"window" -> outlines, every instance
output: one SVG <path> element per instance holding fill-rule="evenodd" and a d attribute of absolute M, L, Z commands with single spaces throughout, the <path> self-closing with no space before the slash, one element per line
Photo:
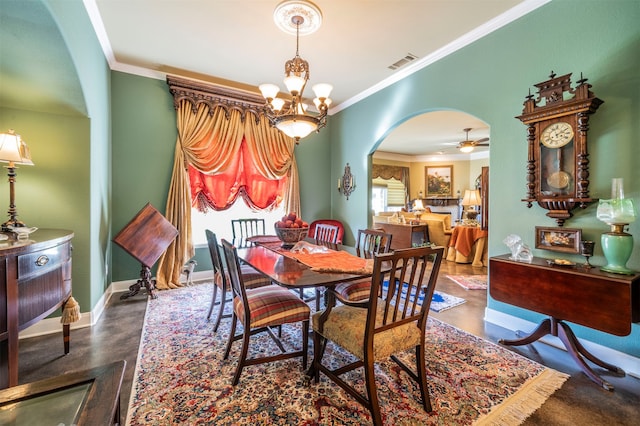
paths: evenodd
<path fill-rule="evenodd" d="M 215 211 L 211 210 L 206 213 L 202 213 L 195 208 L 191 208 L 192 226 L 192 237 L 194 246 L 199 247 L 205 247 L 207 243 L 205 234 L 205 230 L 208 229 L 217 234 L 218 241 L 224 238 L 230 241 L 232 240 L 231 220 L 238 218 L 261 218 L 265 219 L 265 234 L 274 234 L 274 223 L 282 218 L 285 213 L 282 206 L 267 212 L 263 211 L 256 212 L 251 210 L 240 197 L 238 199 L 229 209 L 221 211 Z"/>
<path fill-rule="evenodd" d="M 372 209 L 377 212 L 384 211 L 399 211 L 404 207 L 406 207 L 406 189 L 404 184 L 394 178 L 388 179 L 377 178 L 373 179 L 372 196 Z"/>

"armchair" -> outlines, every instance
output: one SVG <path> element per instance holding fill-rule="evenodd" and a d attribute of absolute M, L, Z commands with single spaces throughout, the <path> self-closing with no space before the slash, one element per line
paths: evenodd
<path fill-rule="evenodd" d="M 314 358 L 311 372 L 317 384 L 320 371 L 371 411 L 373 425 L 383 425 L 376 387 L 374 363 L 391 357 L 419 386 L 424 410 L 428 412 L 432 411 L 426 380 L 425 351 L 425 336 L 428 313 L 443 255 L 443 248 L 421 247 L 394 251 L 396 252 L 375 256 L 369 299 L 359 302 L 352 302 L 340 298 L 339 293 L 333 293 L 343 304 L 339 306 L 329 305 L 326 310 L 312 315 L 314 346 Z M 328 340 L 354 354 L 357 360 L 343 366 L 334 366 L 332 362 L 322 363 Z M 364 369 L 366 396 L 339 376 L 361 367 Z M 415 349 L 416 373 L 393 354 L 410 349 Z M 419 294 L 421 291 L 424 297 L 419 303 L 419 296 L 407 299 L 405 295 Z M 382 288 L 385 281 L 389 284 L 386 290 Z"/>
<path fill-rule="evenodd" d="M 208 313 L 207 319 L 210 319 L 215 306 L 219 305 L 218 315 L 214 326 L 213 331 L 217 332 L 222 318 L 229 317 L 232 315 L 224 315 L 225 304 L 232 301 L 227 298 L 227 293 L 230 289 L 230 279 L 228 271 L 223 267 L 223 263 L 217 239 L 216 234 L 207 229 L 205 231 L 214 274 L 213 295 Z M 259 272 L 249 265 L 242 264 L 241 271 L 245 288 L 254 288 L 272 284 L 269 278 Z M 221 294 L 219 302 L 217 298 L 218 289 Z"/>

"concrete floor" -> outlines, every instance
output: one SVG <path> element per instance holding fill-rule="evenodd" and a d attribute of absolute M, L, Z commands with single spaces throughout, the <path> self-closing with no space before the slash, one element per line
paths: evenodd
<path fill-rule="evenodd" d="M 19 383 L 26 383 L 80 369 L 92 367 L 123 359 L 127 362 L 121 397 L 122 419 L 125 420 L 146 305 L 146 299 L 143 294 L 121 301 L 117 293 L 110 300 L 99 322 L 93 327 L 71 331 L 71 353 L 63 356 L 62 333 L 21 340 L 19 358 Z M 587 378 L 566 352 L 542 343 L 534 344 L 511 349 L 546 366 L 572 375 L 563 387 L 548 399 L 541 408 L 525 421 L 523 425 L 586 425 L 640 425 L 640 380 L 629 376 L 616 377 L 596 367 L 595 370 L 615 387 L 615 391 L 611 392 L 602 389 Z M 514 338 L 512 332 L 483 321 L 484 311 L 486 304 L 486 291 L 478 290 L 467 291 L 447 278 L 446 274 L 486 274 L 486 268 L 476 268 L 444 261 L 442 266 L 437 289 L 446 293 L 465 298 L 467 302 L 452 309 L 430 315 L 473 334 L 494 342 L 502 338 Z"/>

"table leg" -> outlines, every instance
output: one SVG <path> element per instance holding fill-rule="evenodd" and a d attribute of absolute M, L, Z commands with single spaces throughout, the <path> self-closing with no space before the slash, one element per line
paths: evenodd
<path fill-rule="evenodd" d="M 144 287 L 147 291 L 148 295 L 154 300 L 157 296 L 155 293 L 155 286 L 156 280 L 151 278 L 151 271 L 149 267 L 143 265 L 142 269 L 140 273 L 140 279 L 137 280 L 137 282 L 129 287 L 129 292 L 121 295 L 120 299 L 123 300 L 135 295 Z"/>
<path fill-rule="evenodd" d="M 548 334 L 551 334 L 551 319 L 544 319 L 535 330 L 528 335 L 521 338 L 512 340 L 502 339 L 499 340 L 498 343 L 510 346 L 517 346 L 529 344 L 534 342 L 538 340 L 542 337 Z"/>
<path fill-rule="evenodd" d="M 499 340 L 500 344 L 515 346 L 523 345 L 533 343 L 545 335 L 550 334 L 559 338 L 566 348 L 568 353 L 588 377 L 593 381 L 605 389 L 610 391 L 614 390 L 614 387 L 595 373 L 582 357 L 586 358 L 595 364 L 608 370 L 624 376 L 625 372 L 620 368 L 605 362 L 596 357 L 584 348 L 571 329 L 568 324 L 553 318 L 543 320 L 537 328 L 531 333 L 523 338 L 511 340 L 503 339 Z"/>

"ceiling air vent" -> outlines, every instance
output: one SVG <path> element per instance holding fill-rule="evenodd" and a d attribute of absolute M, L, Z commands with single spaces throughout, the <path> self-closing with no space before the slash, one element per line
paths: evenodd
<path fill-rule="evenodd" d="M 414 55 L 410 53 L 409 53 L 401 59 L 389 66 L 388 65 L 388 69 L 395 70 L 417 59 L 417 56 Z"/>

